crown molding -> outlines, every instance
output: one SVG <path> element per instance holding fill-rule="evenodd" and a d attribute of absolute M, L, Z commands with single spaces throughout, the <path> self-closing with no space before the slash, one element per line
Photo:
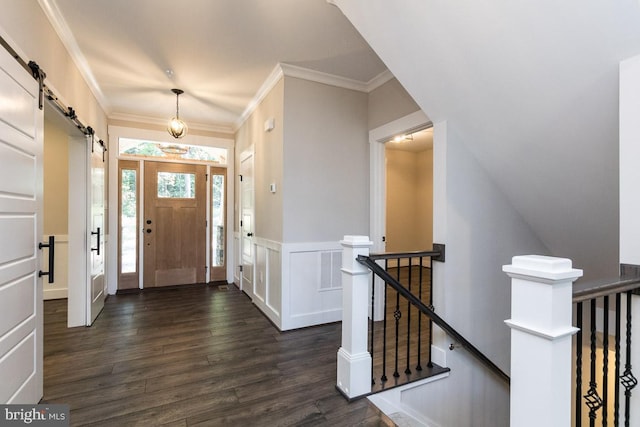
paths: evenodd
<path fill-rule="evenodd" d="M 116 120 L 151 125 L 167 127 L 167 120 L 154 117 L 125 113 L 116 113 L 109 114 L 108 119 L 111 120 Z M 206 124 L 189 121 L 188 124 L 189 129 L 202 131 L 232 134 L 236 131 L 232 124 Z"/>
<path fill-rule="evenodd" d="M 395 76 L 387 69 L 367 82 L 351 79 L 293 65 L 284 63 L 279 63 L 274 68 L 257 92 L 234 125 L 235 130 L 239 129 L 260 103 L 274 87 L 279 80 L 285 76 L 297 78 L 347 89 L 368 93 L 374 90 L 390 80 Z"/>
<path fill-rule="evenodd" d="M 343 77 L 310 69 L 305 68 L 284 63 L 279 64 L 285 76 L 294 77 L 342 88 L 368 93 L 394 78 L 393 74 L 387 69 L 382 72 L 367 82 L 363 82 L 358 80 Z"/>
<path fill-rule="evenodd" d="M 281 63 L 280 65 L 285 76 L 298 78 L 306 80 L 329 85 L 342 88 L 354 90 L 362 92 L 368 92 L 367 87 L 367 83 L 360 81 L 309 69 L 285 63 Z"/>
<path fill-rule="evenodd" d="M 242 125 L 255 110 L 257 107 L 284 75 L 281 64 L 277 64 L 258 90 L 253 98 L 249 103 L 234 125 L 235 130 L 239 129 Z"/>
<path fill-rule="evenodd" d="M 105 113 L 109 111 L 109 105 L 96 80 L 91 70 L 74 37 L 55 0 L 38 0 L 38 3 L 71 57 L 95 98 Z"/>
<path fill-rule="evenodd" d="M 395 77 L 391 72 L 387 69 L 373 78 L 367 82 L 367 92 L 370 92 L 376 89 Z"/>

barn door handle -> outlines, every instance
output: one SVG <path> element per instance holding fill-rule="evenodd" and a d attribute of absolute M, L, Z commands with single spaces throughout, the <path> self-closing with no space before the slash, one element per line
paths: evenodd
<path fill-rule="evenodd" d="M 55 236 L 51 235 L 49 238 L 48 243 L 44 243 L 40 242 L 38 247 L 41 251 L 44 248 L 49 248 L 48 257 L 49 271 L 44 271 L 40 270 L 38 274 L 39 277 L 48 276 L 48 283 L 54 283 L 54 274 L 55 242 Z"/>
<path fill-rule="evenodd" d="M 89 249 L 93 252 L 94 250 L 99 257 L 100 253 L 100 232 L 101 228 L 99 227 L 97 227 L 97 232 L 91 231 L 91 235 L 97 235 L 97 247 L 95 248 L 93 248 Z"/>

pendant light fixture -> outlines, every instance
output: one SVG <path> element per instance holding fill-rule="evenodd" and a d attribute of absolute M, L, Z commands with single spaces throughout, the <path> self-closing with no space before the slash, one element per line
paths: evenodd
<path fill-rule="evenodd" d="M 167 130 L 176 139 L 184 137 L 187 133 L 188 129 L 186 123 L 179 118 L 179 95 L 185 92 L 180 89 L 172 89 L 172 92 L 176 94 L 176 116 L 169 121 Z"/>

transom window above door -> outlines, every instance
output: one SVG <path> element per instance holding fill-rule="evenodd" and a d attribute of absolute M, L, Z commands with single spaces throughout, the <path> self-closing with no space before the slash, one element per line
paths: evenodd
<path fill-rule="evenodd" d="M 169 160 L 173 159 L 180 160 L 198 161 L 210 163 L 215 163 L 223 165 L 227 164 L 227 149 L 223 148 L 160 142 L 127 138 L 119 138 L 119 156 L 125 157 L 163 158 Z"/>

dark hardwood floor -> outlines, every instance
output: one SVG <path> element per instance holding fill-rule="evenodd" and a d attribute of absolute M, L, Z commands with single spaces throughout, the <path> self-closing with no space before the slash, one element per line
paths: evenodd
<path fill-rule="evenodd" d="M 336 389 L 336 354 L 340 344 L 340 323 L 280 333 L 252 304 L 247 296 L 231 284 L 226 291 L 215 286 L 193 285 L 184 287 L 109 297 L 102 312 L 92 327 L 67 329 L 66 324 L 66 300 L 45 301 L 44 364 L 44 402 L 69 404 L 71 409 L 71 425 L 160 426 L 394 426 L 393 422 L 364 398 L 348 404 Z"/>

